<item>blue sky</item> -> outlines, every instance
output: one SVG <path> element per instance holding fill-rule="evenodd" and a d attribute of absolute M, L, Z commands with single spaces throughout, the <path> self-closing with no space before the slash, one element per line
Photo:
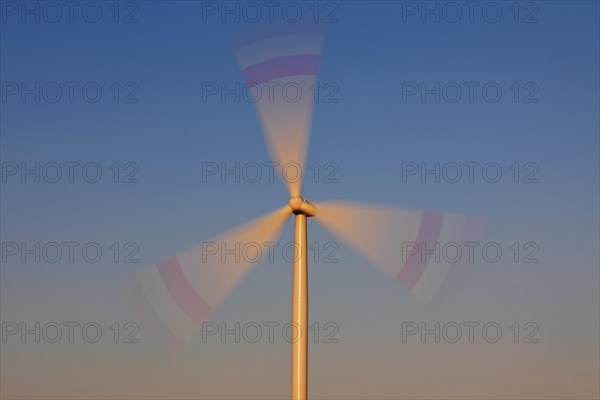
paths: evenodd
<path fill-rule="evenodd" d="M 539 243 L 542 264 L 524 269 L 522 265 L 484 266 L 474 273 L 474 288 L 455 315 L 494 315 L 509 320 L 528 313 L 546 324 L 548 352 L 564 331 L 570 310 L 578 310 L 589 325 L 576 331 L 597 355 L 598 348 L 587 335 L 598 331 L 599 145 L 599 4 L 594 1 L 559 1 L 521 2 L 517 23 L 512 2 L 496 2 L 503 15 L 496 24 L 486 21 L 477 9 L 472 24 L 463 18 L 455 23 L 419 20 L 420 15 L 403 15 L 403 7 L 422 2 L 350 1 L 320 11 L 333 13 L 338 22 L 326 24 L 318 82 L 336 86 L 335 103 L 315 103 L 308 164 L 334 162 L 339 183 L 304 181 L 304 196 L 315 200 L 346 199 L 396 206 L 480 215 L 486 220 L 486 238 L 503 242 L 532 241 Z M 156 262 L 287 202 L 288 196 L 281 182 L 201 182 L 202 163 L 269 162 L 269 156 L 254 107 L 250 102 L 202 100 L 203 82 L 244 83 L 234 54 L 233 40 L 246 32 L 270 27 L 268 23 L 240 23 L 204 13 L 199 1 L 137 3 L 136 23 L 114 23 L 111 2 L 98 2 L 104 12 L 98 23 L 88 23 L 76 12 L 74 22 L 39 23 L 3 13 L 0 66 L 3 96 L 11 82 L 36 83 L 97 82 L 104 92 L 98 103 L 85 102 L 77 88 L 72 104 L 64 96 L 56 103 L 11 95 L 1 101 L 1 162 L 97 162 L 105 174 L 100 183 L 22 183 L 12 176 L 2 183 L 1 241 L 96 241 L 104 243 L 135 241 L 140 247 L 138 265 L 103 264 L 96 266 L 2 264 L 4 313 L 26 319 L 33 309 L 18 301 L 19 293 L 37 289 L 40 296 L 60 302 L 52 291 L 61 279 L 83 285 L 66 297 L 90 290 L 110 302 L 111 285 L 125 272 Z M 334 315 L 351 327 L 358 311 L 378 321 L 389 321 L 400 310 L 407 315 L 433 317 L 375 272 L 367 263 L 342 245 L 342 265 L 314 269 L 311 281 L 318 316 Z M 223 307 L 230 316 L 269 304 L 274 313 L 287 311 L 288 303 L 272 304 L 274 298 L 288 299 L 288 271 L 263 265 Z M 477 176 L 474 183 L 402 181 L 402 163 L 471 162 L 500 164 L 504 178 L 491 184 Z M 425 85 L 477 82 L 474 101 L 441 102 L 410 96 L 403 102 L 403 87 L 412 82 Z M 108 165 L 135 162 L 139 183 L 113 184 Z M 535 163 L 539 183 L 513 183 L 512 164 Z M 485 101 L 480 88 L 490 82 L 503 88 L 497 103 Z M 334 240 L 313 223 L 311 234 L 318 241 Z M 307 19 L 311 19 L 311 2 L 299 3 Z M 123 96 L 135 89 L 135 103 L 123 103 Z M 114 82 L 119 82 L 119 102 L 114 102 Z M 531 91 L 539 102 L 522 102 Z M 121 16 L 135 10 L 121 3 Z M 514 102 L 514 82 L 519 89 L 519 101 Z M 526 14 L 539 22 L 523 23 Z M 370 300 L 358 300 L 355 289 Z M 283 233 L 291 238 L 291 223 Z M 565 311 L 559 319 L 551 310 Z M 359 337 L 369 334 L 356 327 Z"/>

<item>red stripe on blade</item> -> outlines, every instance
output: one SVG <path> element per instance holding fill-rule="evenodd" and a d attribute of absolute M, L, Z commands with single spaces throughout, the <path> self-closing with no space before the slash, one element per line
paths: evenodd
<path fill-rule="evenodd" d="M 426 254 L 423 261 L 421 257 L 424 245 L 426 249 L 432 249 L 439 237 L 441 231 L 443 220 L 443 213 L 435 212 L 423 212 L 420 226 L 415 245 L 419 246 L 419 250 L 415 253 L 410 255 L 395 279 L 399 283 L 411 290 L 422 275 L 429 262 L 432 254 Z"/>
<path fill-rule="evenodd" d="M 172 257 L 166 261 L 157 265 L 158 270 L 161 277 L 171 296 L 183 311 L 194 321 L 200 325 L 212 313 L 212 307 L 205 302 L 192 287 L 183 272 L 176 257 Z"/>
<path fill-rule="evenodd" d="M 297 55 L 279 57 L 253 65 L 247 68 L 242 71 L 247 83 L 260 84 L 277 79 L 292 76 L 317 75 L 320 55 L 316 54 L 303 54 Z"/>
<path fill-rule="evenodd" d="M 126 291 L 129 302 L 129 307 L 135 315 L 134 321 L 140 325 L 140 331 L 143 335 L 144 340 L 150 338 L 150 340 L 154 339 L 167 354 L 178 354 L 184 347 L 184 345 L 163 322 L 155 312 L 145 295 L 135 274 L 133 274 L 125 279 L 123 286 Z"/>

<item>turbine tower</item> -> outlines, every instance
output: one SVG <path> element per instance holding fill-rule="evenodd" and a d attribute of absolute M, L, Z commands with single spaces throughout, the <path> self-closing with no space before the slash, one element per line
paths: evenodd
<path fill-rule="evenodd" d="M 292 311 L 292 324 L 297 330 L 299 334 L 292 342 L 292 399 L 307 399 L 307 380 L 308 366 L 307 362 L 308 354 L 308 283 L 307 234 L 307 218 L 316 216 L 316 206 L 298 196 L 293 196 L 288 203 L 295 216 L 294 243 L 296 244 L 295 249 L 293 276 Z"/>
<path fill-rule="evenodd" d="M 266 243 L 275 241 L 289 216 L 295 215 L 295 253 L 293 269 L 292 322 L 297 331 L 296 340 L 292 340 L 291 399 L 307 399 L 308 298 L 307 219 L 312 217 L 422 301 L 433 302 L 444 292 L 441 288 L 463 280 L 464 266 L 458 263 L 433 261 L 431 252 L 401 254 L 400 243 L 411 243 L 429 248 L 440 242 L 458 242 L 470 240 L 476 233 L 480 220 L 462 215 L 378 206 L 347 201 L 309 202 L 301 197 L 302 171 L 306 157 L 314 97 L 323 33 L 320 25 L 291 25 L 282 30 L 245 36 L 236 43 L 236 55 L 246 81 L 254 87 L 255 104 L 270 153 L 290 194 L 288 204 L 264 216 L 246 223 L 208 242 L 216 246 L 237 243 Z M 207 259 L 205 242 L 185 252 L 153 266 L 137 270 L 130 287 L 134 299 L 154 323 L 153 327 L 168 344 L 183 345 L 190 343 L 205 321 L 255 264 L 246 260 Z M 286 88 L 293 88 L 302 95 L 291 98 Z M 274 98 L 263 89 L 276 87 Z"/>

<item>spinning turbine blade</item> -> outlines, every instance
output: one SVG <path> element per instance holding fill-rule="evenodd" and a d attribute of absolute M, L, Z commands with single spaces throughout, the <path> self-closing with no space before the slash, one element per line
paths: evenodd
<path fill-rule="evenodd" d="M 162 324 L 162 334 L 167 333 L 164 328 L 168 328 L 168 336 L 183 344 L 189 343 L 206 319 L 236 285 L 250 270 L 255 263 L 249 262 L 252 258 L 240 257 L 240 249 L 246 244 L 259 245 L 262 252 L 266 250 L 264 243 L 276 240 L 287 218 L 292 212 L 287 205 L 275 211 L 246 223 L 208 242 L 203 243 L 183 253 L 154 266 L 138 270 L 135 274 L 134 282 L 137 295 L 144 299 L 135 299 L 139 305 L 140 300 L 151 308 L 155 316 Z M 148 310 L 143 310 L 147 316 Z"/>
<path fill-rule="evenodd" d="M 332 233 L 339 237 L 376 265 L 385 273 L 413 293 L 416 297 L 425 302 L 431 302 L 438 291 L 453 270 L 459 272 L 459 262 L 454 263 L 454 253 L 451 260 L 446 257 L 439 257 L 439 248 L 449 243 L 460 244 L 471 241 L 478 224 L 477 218 L 447 213 L 403 209 L 365 204 L 347 201 L 318 202 L 316 220 Z"/>
<path fill-rule="evenodd" d="M 315 87 L 322 44 L 322 29 L 319 25 L 301 26 L 290 25 L 274 33 L 246 36 L 236 44 L 236 55 L 246 81 L 251 88 L 249 96 L 255 103 L 257 111 L 272 159 L 279 164 L 278 168 L 291 196 L 299 196 L 302 184 L 302 175 L 307 152 L 312 116 L 312 111 L 315 94 Z"/>

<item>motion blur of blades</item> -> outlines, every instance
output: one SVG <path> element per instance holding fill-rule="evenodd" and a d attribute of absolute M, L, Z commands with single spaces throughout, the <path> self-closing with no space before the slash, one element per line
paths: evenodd
<path fill-rule="evenodd" d="M 599 54 L 600 1 L 373 1 L 369 0 L 215 1 L 0 1 L 0 399 L 600 399 L 600 253 Z"/>
<path fill-rule="evenodd" d="M 167 343 L 174 342 L 189 343 L 201 327 L 202 323 L 255 265 L 249 259 L 239 257 L 239 247 L 249 243 L 255 243 L 259 246 L 277 239 L 291 211 L 287 205 L 277 210 L 243 224 L 232 230 L 154 266 L 138 270 L 135 275 L 132 294 L 138 298 L 133 299 L 136 304 L 145 303 L 154 313 L 144 310 L 140 310 L 145 316 L 152 315 L 156 318 L 150 323 L 159 331 L 159 336 L 170 336 L 170 338 L 159 338 Z M 234 255 L 227 254 L 226 249 L 234 249 Z"/>
<path fill-rule="evenodd" d="M 472 239 L 478 229 L 480 222 L 478 218 L 449 213 L 405 209 L 346 201 L 317 202 L 318 213 L 315 220 L 336 236 L 340 238 L 382 270 L 388 276 L 407 289 L 421 301 L 432 302 L 446 281 L 453 281 L 452 275 L 460 271 L 459 265 L 448 260 L 435 261 L 431 253 L 422 249 L 434 249 L 441 243 L 461 243 Z"/>
<path fill-rule="evenodd" d="M 281 166 L 284 181 L 291 196 L 300 196 L 302 184 L 301 179 L 306 156 L 310 133 L 313 105 L 312 92 L 317 79 L 323 36 L 323 27 L 317 24 L 303 25 L 282 26 L 262 32 L 240 37 L 235 44 L 237 58 L 244 77 L 251 89 L 257 111 L 272 159 Z"/>

